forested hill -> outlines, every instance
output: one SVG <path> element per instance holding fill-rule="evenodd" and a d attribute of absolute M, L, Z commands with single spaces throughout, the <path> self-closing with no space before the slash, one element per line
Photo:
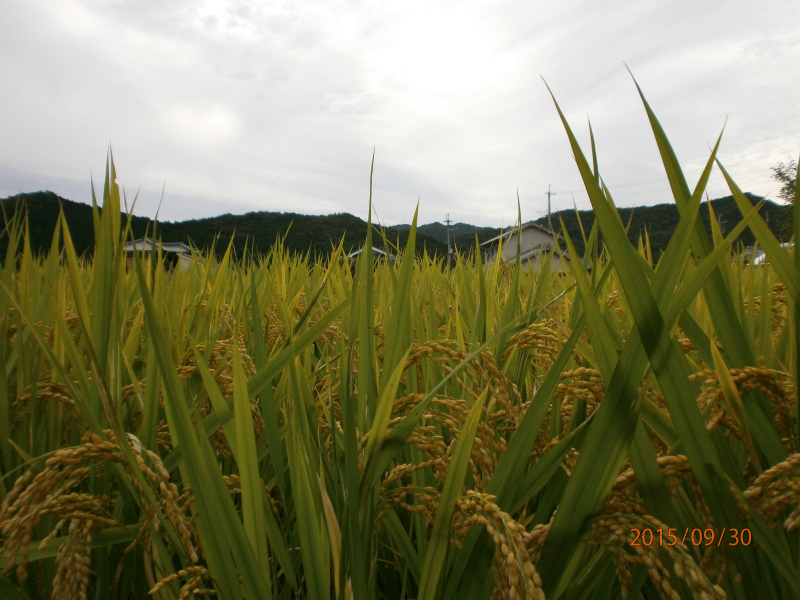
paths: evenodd
<path fill-rule="evenodd" d="M 635 245 L 647 232 L 655 261 L 665 249 L 679 221 L 679 213 L 676 205 L 672 203 L 643 207 L 617 209 L 621 219 L 628 229 L 628 239 Z M 594 222 L 594 211 L 578 211 L 571 210 L 558 212 L 550 215 L 554 231 L 561 232 L 561 221 L 577 248 L 582 255 L 584 247 L 578 217 L 588 237 Z M 723 235 L 728 233 L 741 221 L 741 213 L 733 197 L 728 196 L 710 201 L 712 212 L 721 222 Z M 783 236 L 782 223 L 786 208 L 766 199 L 759 213 L 779 239 Z M 710 235 L 710 213 L 706 201 L 700 206 L 700 217 Z M 739 242 L 746 246 L 755 245 L 755 239 L 750 229 L 746 228 L 739 238 Z M 749 193 L 745 194 L 753 205 L 765 199 Z M 535 221 L 546 227 L 548 219 L 544 217 Z"/>
<path fill-rule="evenodd" d="M 679 221 L 679 213 L 676 205 L 672 203 L 652 206 L 618 209 L 622 221 L 628 229 L 628 238 L 634 244 L 638 244 L 639 238 L 648 233 L 652 250 L 656 261 L 667 245 Z M 561 219 L 577 250 L 582 254 L 584 247 L 578 217 L 588 237 L 594 222 L 593 210 L 583 211 L 566 210 L 551 214 L 553 229 L 561 233 Z M 480 243 L 500 234 L 500 229 L 458 223 L 450 227 L 450 238 L 461 253 L 469 253 L 474 249 L 476 236 Z M 732 195 L 711 201 L 711 206 L 716 218 L 721 218 L 723 234 L 729 232 L 741 221 L 741 214 Z M 782 234 L 781 220 L 784 216 L 786 208 L 771 201 L 766 201 L 759 212 L 779 239 Z M 418 230 L 443 242 L 447 241 L 447 227 L 439 222 L 420 226 Z M 753 235 L 748 227 L 738 240 L 746 246 L 755 244 Z M 700 210 L 701 218 L 710 234 L 708 203 L 703 203 Z M 759 203 L 763 198 L 746 193 L 752 204 Z M 535 220 L 539 224 L 548 227 L 547 216 Z M 400 229 L 409 229 L 410 224 L 395 226 Z"/>
<path fill-rule="evenodd" d="M 451 224 L 449 234 L 450 240 L 463 248 L 465 246 L 474 246 L 476 233 L 480 242 L 500 234 L 500 230 L 495 228 L 487 227 L 480 227 L 463 223 Z M 446 243 L 448 239 L 448 229 L 445 224 L 438 222 L 422 225 L 418 225 L 417 231 L 442 242 Z M 411 226 L 409 223 L 389 227 L 389 229 L 405 230 L 409 230 Z"/>
<path fill-rule="evenodd" d="M 310 216 L 287 213 L 254 212 L 243 215 L 222 215 L 214 218 L 158 223 L 159 237 L 166 242 L 184 242 L 201 249 L 208 249 L 216 242 L 217 252 L 224 251 L 232 235 L 237 256 L 242 256 L 245 244 L 257 254 L 265 255 L 279 238 L 290 252 L 324 256 L 343 239 L 346 252 L 362 247 L 367 231 L 367 222 L 347 213 L 324 216 Z M 0 229 L 5 227 L 4 219 L 11 216 L 17 207 L 23 206 L 27 209 L 31 248 L 36 253 L 45 253 L 49 250 L 59 211 L 62 206 L 78 254 L 90 253 L 94 243 L 92 211 L 90 206 L 61 198 L 51 192 L 37 192 L 9 197 L 0 201 L 5 217 L 0 213 Z M 621 219 L 628 227 L 628 237 L 634 245 L 647 230 L 655 259 L 664 250 L 679 220 L 678 209 L 673 203 L 654 206 L 618 209 Z M 561 219 L 579 252 L 583 253 L 583 242 L 578 222 L 579 217 L 588 236 L 594 221 L 593 211 L 563 211 L 552 214 L 553 228 L 559 232 Z M 477 235 L 479 243 L 499 234 L 500 230 L 460 223 L 450 227 L 451 240 L 461 253 L 472 253 Z M 441 222 L 418 226 L 417 249 L 420 254 L 425 248 L 431 254 L 442 256 L 446 254 L 447 228 Z M 724 232 L 729 232 L 742 218 L 734 199 L 729 196 L 711 201 L 714 214 L 721 219 Z M 784 207 L 767 200 L 759 211 L 779 238 Z M 400 225 L 386 229 L 388 243 L 405 245 L 410 225 Z M 133 236 L 137 239 L 152 231 L 153 223 L 150 219 L 134 216 L 132 223 Z M 755 239 L 747 228 L 739 239 L 745 245 L 752 245 Z M 5 257 L 8 240 L 6 235 L 0 235 L 0 257 Z M 705 202 L 701 209 L 701 216 L 709 231 L 709 211 Z M 383 247 L 381 235 L 374 234 L 374 246 Z M 747 194 L 754 205 L 763 198 Z M 547 216 L 536 221 L 547 227 Z"/>
<path fill-rule="evenodd" d="M 367 223 L 359 218 L 346 213 L 323 216 L 310 216 L 287 213 L 253 212 L 243 215 L 226 214 L 217 217 L 176 222 L 158 222 L 158 236 L 165 242 L 183 242 L 203 250 L 215 246 L 217 252 L 223 252 L 233 235 L 233 245 L 238 257 L 243 255 L 245 245 L 257 255 L 266 255 L 278 239 L 282 240 L 285 248 L 293 253 L 310 253 L 311 257 L 328 255 L 343 240 L 344 251 L 349 252 L 363 246 L 367 231 Z M 34 253 L 45 253 L 49 251 L 60 208 L 62 206 L 77 254 L 90 253 L 95 243 L 91 206 L 61 198 L 51 192 L 37 192 L 9 197 L 0 201 L 5 214 L 9 219 L 17 206 L 24 206 L 27 210 L 31 247 Z M 425 249 L 431 254 L 442 255 L 446 254 L 446 245 L 419 232 L 417 236 L 416 250 L 420 253 Z M 153 223 L 150 219 L 133 216 L 131 227 L 135 238 L 151 235 Z M 409 232 L 388 230 L 387 237 L 388 244 L 405 247 Z M 0 258 L 5 256 L 8 240 L 4 234 L 0 239 Z M 382 236 L 373 232 L 373 245 L 384 248 Z M 123 215 L 123 224 L 127 223 L 127 215 Z"/>

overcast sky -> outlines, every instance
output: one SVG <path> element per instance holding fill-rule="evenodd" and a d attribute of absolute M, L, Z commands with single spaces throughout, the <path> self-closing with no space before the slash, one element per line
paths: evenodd
<path fill-rule="evenodd" d="M 518 189 L 524 221 L 546 215 L 548 186 L 553 186 L 552 209 L 590 208 L 564 131 L 543 80 L 548 83 L 588 153 L 588 118 L 592 122 L 602 174 L 619 207 L 671 201 L 656 146 L 627 64 L 662 123 L 693 187 L 722 128 L 721 160 L 742 189 L 775 199 L 780 189 L 769 168 L 800 154 L 800 3 L 795 0 L 638 0 L 482 1 L 202 1 L 0 0 L 0 197 L 47 188 L 74 201 L 90 202 L 90 174 L 101 194 L 107 148 L 112 145 L 119 181 L 130 199 L 139 191 L 136 214 L 153 216 L 164 186 L 162 221 L 262 210 L 314 214 L 345 212 L 367 217 L 370 164 L 375 147 L 373 199 L 376 217 L 386 224 L 410 222 L 419 199 L 421 224 L 446 219 L 496 227 L 514 222 Z M 712 199 L 729 193 L 721 177 L 714 176 L 707 191 Z"/>

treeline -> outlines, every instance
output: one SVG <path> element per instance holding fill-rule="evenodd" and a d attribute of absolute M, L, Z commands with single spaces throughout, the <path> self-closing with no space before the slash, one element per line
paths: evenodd
<path fill-rule="evenodd" d="M 359 218 L 346 213 L 323 216 L 311 216 L 288 213 L 252 212 L 244 215 L 225 214 L 217 217 L 176 222 L 158 222 L 157 235 L 163 242 L 182 242 L 203 251 L 213 248 L 219 256 L 224 252 L 232 239 L 234 253 L 240 258 L 246 253 L 258 256 L 265 256 L 279 240 L 291 254 L 308 254 L 312 258 L 328 256 L 342 242 L 345 254 L 362 247 L 367 231 L 367 223 Z M 51 192 L 37 192 L 14 196 L 1 200 L 4 221 L 11 218 L 16 210 L 26 211 L 32 252 L 42 254 L 49 251 L 58 219 L 59 209 L 63 210 L 78 255 L 90 256 L 94 246 L 92 207 L 65 199 Z M 420 232 L 417 236 L 415 252 L 443 256 L 447 253 L 447 245 Z M 131 228 L 134 239 L 152 235 L 155 223 L 148 218 L 133 216 Z M 410 232 L 406 230 L 386 230 L 386 239 L 391 254 L 398 247 L 405 247 Z M 375 246 L 386 250 L 381 230 L 377 228 L 372 235 Z M 0 236 L 0 257 L 5 257 L 8 240 L 7 236 Z M 123 214 L 123 225 L 127 224 L 128 215 Z"/>
<path fill-rule="evenodd" d="M 678 224 L 680 217 L 677 206 L 672 203 L 643 207 L 617 209 L 621 219 L 627 228 L 628 238 L 635 245 L 647 235 L 656 262 L 666 248 Z M 561 222 L 574 243 L 579 254 L 583 255 L 584 247 L 580 226 L 582 224 L 587 238 L 595 221 L 593 211 L 571 211 L 559 211 L 551 215 L 553 230 L 562 234 Z M 723 234 L 729 233 L 741 220 L 742 215 L 732 195 L 710 201 L 714 217 L 720 223 Z M 745 194 L 753 205 L 764 201 L 759 213 L 779 240 L 783 232 L 782 221 L 786 207 L 752 194 Z M 708 202 L 704 202 L 700 209 L 700 217 L 707 231 L 711 232 L 711 212 L 708 207 Z M 751 230 L 747 227 L 737 240 L 742 246 L 751 246 L 755 244 L 755 239 Z M 539 224 L 547 226 L 547 217 L 536 220 Z"/>
<path fill-rule="evenodd" d="M 675 203 L 650 206 L 617 209 L 621 219 L 627 228 L 628 238 L 632 244 L 638 244 L 640 238 L 648 237 L 656 261 L 666 248 L 679 222 L 679 212 Z M 585 251 L 581 225 L 587 238 L 594 223 L 594 215 L 592 210 L 577 211 L 565 210 L 551 214 L 551 220 L 554 232 L 563 234 L 561 222 L 581 255 Z M 500 234 L 500 229 L 458 223 L 450 226 L 450 238 L 457 252 L 469 255 L 474 251 L 476 236 L 479 244 Z M 741 220 L 741 213 L 732 195 L 710 201 L 713 212 L 724 233 L 730 232 Z M 759 212 L 777 236 L 785 235 L 782 223 L 785 218 L 786 207 L 752 194 L 746 194 L 752 205 L 765 201 Z M 438 222 L 420 226 L 418 230 L 443 242 L 447 241 L 447 229 L 444 224 Z M 739 243 L 745 246 L 755 245 L 755 238 L 748 227 L 738 238 Z M 700 215 L 706 229 L 710 233 L 710 213 L 706 202 L 701 208 Z M 547 216 L 535 220 L 537 224 L 548 227 Z M 400 225 L 395 228 L 408 229 L 411 225 Z"/>
<path fill-rule="evenodd" d="M 240 258 L 245 252 L 260 256 L 267 255 L 278 239 L 290 253 L 309 254 L 312 259 L 327 257 L 341 241 L 346 254 L 361 247 L 367 234 L 367 222 L 348 213 L 319 216 L 269 212 L 252 212 L 244 215 L 227 214 L 211 218 L 158 223 L 158 237 L 165 242 L 183 242 L 204 251 L 213 247 L 218 254 L 224 252 L 232 238 L 234 251 Z M 3 223 L 18 210 L 26 210 L 32 252 L 42 254 L 49 251 L 60 208 L 64 213 L 76 250 L 81 255 L 91 255 L 94 245 L 92 207 L 65 199 L 51 192 L 36 192 L 9 197 L 0 201 Z M 666 247 L 679 221 L 679 213 L 675 203 L 617 210 L 628 230 L 628 238 L 634 245 L 647 234 L 656 261 Z M 593 211 L 561 211 L 551 214 L 553 229 L 561 234 L 561 222 L 581 255 L 585 250 L 578 219 L 588 237 L 594 222 Z M 474 253 L 476 242 L 481 243 L 500 234 L 499 229 L 459 223 L 450 226 L 450 238 L 456 252 L 468 255 Z M 441 257 L 447 254 L 447 226 L 438 222 L 419 226 L 415 251 Z M 723 232 L 728 232 L 741 220 L 741 214 L 732 196 L 710 201 L 715 216 L 722 225 Z M 385 250 L 382 232 L 386 235 L 390 253 L 405 247 L 411 225 L 399 225 L 384 229 L 376 228 L 373 238 L 374 245 Z M 766 200 L 759 212 L 779 238 L 782 232 L 781 219 L 786 208 Z M 133 216 L 131 226 L 134 239 L 152 234 L 154 224 L 151 219 Z M 749 228 L 739 238 L 741 245 L 750 246 L 756 242 Z M 701 219 L 710 232 L 710 212 L 705 204 L 701 209 Z M 0 257 L 5 257 L 8 237 L 0 234 Z M 753 205 L 764 199 L 747 193 Z M 549 219 L 542 217 L 535 222 L 546 227 Z"/>

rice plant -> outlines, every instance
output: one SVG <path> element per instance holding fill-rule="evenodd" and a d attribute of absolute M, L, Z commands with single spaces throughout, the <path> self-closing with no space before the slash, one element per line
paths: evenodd
<path fill-rule="evenodd" d="M 278 244 L 266 257 L 196 256 L 190 269 L 165 273 L 159 256 L 136 256 L 130 269 L 122 248 L 131 235 L 121 224 L 121 198 L 112 157 L 108 163 L 101 211 L 94 201 L 96 245 L 91 262 L 77 257 L 63 217 L 46 258 L 31 254 L 23 212 L 12 216 L 3 232 L 10 244 L 0 271 L 0 570 L 0 593 L 6 598 L 310 598 L 369 599 L 794 598 L 800 595 L 800 445 L 796 386 L 800 345 L 800 254 L 780 245 L 716 158 L 716 146 L 695 188 L 689 188 L 662 128 L 642 97 L 682 221 L 655 268 L 646 240 L 631 247 L 593 156 L 586 158 L 559 110 L 597 219 L 580 257 L 567 238 L 570 273 L 530 272 L 502 262 L 460 257 L 451 265 L 407 251 L 397 264 L 377 264 L 363 254 L 352 271 L 339 247 L 325 264 L 290 255 Z M 725 237 L 715 227 L 709 236 L 698 217 L 708 176 L 717 165 L 742 209 L 743 222 Z M 770 264 L 751 268 L 732 254 L 733 241 L 750 226 Z"/>

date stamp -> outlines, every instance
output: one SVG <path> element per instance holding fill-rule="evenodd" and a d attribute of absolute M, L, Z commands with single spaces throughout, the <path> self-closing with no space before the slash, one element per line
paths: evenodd
<path fill-rule="evenodd" d="M 633 539 L 630 543 L 631 546 L 650 546 L 654 545 L 665 546 L 708 546 L 715 545 L 719 547 L 724 545 L 733 546 L 741 545 L 748 546 L 752 543 L 752 535 L 750 529 L 723 528 L 720 533 L 712 529 L 688 528 L 681 532 L 674 528 L 667 529 L 637 528 L 632 528 Z"/>

